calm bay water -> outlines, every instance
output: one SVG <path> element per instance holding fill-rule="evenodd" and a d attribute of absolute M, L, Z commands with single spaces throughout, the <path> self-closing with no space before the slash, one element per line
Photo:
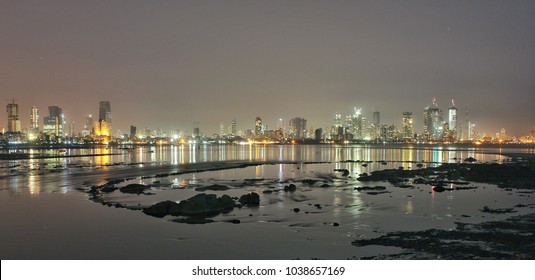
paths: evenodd
<path fill-rule="evenodd" d="M 373 196 L 354 191 L 354 187 L 363 186 L 356 178 L 358 174 L 386 168 L 416 168 L 416 164 L 423 161 L 425 166 L 433 166 L 443 162 L 457 162 L 469 156 L 487 162 L 500 162 L 508 159 L 496 153 L 535 153 L 533 149 L 474 148 L 446 146 L 293 145 L 239 146 L 219 145 L 139 147 L 131 150 L 119 149 L 74 149 L 63 152 L 57 150 L 23 151 L 37 154 L 81 156 L 26 160 L 0 161 L 0 254 L 3 259 L 200 259 L 265 259 L 320 258 L 342 259 L 398 252 L 396 248 L 356 247 L 349 245 L 355 238 L 375 236 L 393 230 L 417 230 L 429 228 L 452 228 L 455 222 L 477 222 L 494 219 L 505 219 L 508 215 L 482 217 L 479 211 L 485 204 L 497 208 L 510 207 L 519 203 L 529 204 L 531 198 L 521 193 L 506 191 L 489 185 L 479 184 L 477 190 L 451 192 L 436 194 L 430 191 L 429 186 L 419 186 L 413 189 L 390 189 L 388 194 Z M 230 186 L 229 195 L 236 196 L 252 191 L 261 193 L 261 205 L 256 208 L 242 208 L 213 218 L 217 223 L 201 225 L 180 224 L 144 215 L 138 211 L 110 208 L 88 200 L 88 195 L 80 189 L 118 178 L 134 178 L 128 182 L 152 184 L 158 179 L 158 185 L 151 190 L 154 195 L 145 196 L 129 195 L 117 192 L 104 196 L 107 201 L 142 207 L 163 200 L 182 200 L 197 194 L 195 187 L 216 183 Z M 225 161 L 264 162 L 269 164 L 238 169 L 182 174 L 161 179 L 141 178 L 165 172 L 182 170 L 186 164 L 215 163 Z M 282 192 L 283 185 L 307 178 L 330 181 L 332 189 L 298 185 L 298 191 L 291 194 Z M 345 168 L 351 171 L 350 178 L 341 178 L 332 172 L 338 168 Z M 238 225 L 226 223 L 227 219 L 239 219 L 243 222 Z M 243 179 L 262 179 L 243 186 Z M 373 161 L 366 166 L 354 161 Z M 263 194 L 263 190 L 273 190 L 272 194 Z M 323 205 L 321 210 L 314 208 L 314 204 Z M 331 225 L 335 222 L 340 223 L 339 228 Z M 295 207 L 303 210 L 296 214 Z"/>

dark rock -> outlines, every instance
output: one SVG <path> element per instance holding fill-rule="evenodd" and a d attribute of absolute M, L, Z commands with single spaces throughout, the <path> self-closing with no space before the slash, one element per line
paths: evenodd
<path fill-rule="evenodd" d="M 442 192 L 446 190 L 442 185 L 438 185 L 433 187 L 433 191 L 438 192 Z"/>
<path fill-rule="evenodd" d="M 178 203 L 171 201 L 164 201 L 155 204 L 142 210 L 145 214 L 161 218 L 167 215 L 178 216 L 180 215 L 180 208 Z"/>
<path fill-rule="evenodd" d="M 339 225 L 339 223 L 335 222 L 334 221 L 333 226 L 338 227 Z"/>
<path fill-rule="evenodd" d="M 375 186 L 373 187 L 366 186 L 362 187 L 355 187 L 354 190 L 356 190 L 360 192 L 361 191 L 378 190 L 386 190 L 386 187 L 382 186 Z"/>
<path fill-rule="evenodd" d="M 214 220 L 208 219 L 202 216 L 193 216 L 191 217 L 174 219 L 172 220 L 173 222 L 191 224 L 203 224 L 210 223 L 214 222 Z"/>
<path fill-rule="evenodd" d="M 296 186 L 297 185 L 291 184 L 287 186 L 284 186 L 284 191 L 287 192 L 295 192 L 296 190 Z"/>
<path fill-rule="evenodd" d="M 258 194 L 254 192 L 251 192 L 251 193 L 243 195 L 240 197 L 239 202 L 244 205 L 251 206 L 255 205 L 259 205 L 260 201 L 260 198 Z"/>
<path fill-rule="evenodd" d="M 319 209 L 323 209 L 322 208 L 320 204 L 315 204 L 314 206 Z"/>
<path fill-rule="evenodd" d="M 214 194 L 206 194 L 202 193 L 204 194 L 199 194 L 191 198 L 184 200 L 179 203 L 180 211 L 180 215 L 190 216 L 203 215 L 205 216 L 219 214 L 219 213 L 232 210 L 235 204 L 234 200 L 228 195 L 224 195 L 219 198 Z"/>
<path fill-rule="evenodd" d="M 296 213 L 300 212 L 300 209 L 299 208 L 295 208 L 292 210 Z"/>
<path fill-rule="evenodd" d="M 119 191 L 123 193 L 136 194 L 140 194 L 144 192 L 144 190 L 151 188 L 148 186 L 140 184 L 130 184 L 126 186 L 119 188 Z"/>
<path fill-rule="evenodd" d="M 113 192 L 118 189 L 117 187 L 107 186 L 103 187 L 100 190 L 100 191 L 105 193 L 109 193 Z"/>
<path fill-rule="evenodd" d="M 472 157 L 467 157 L 469 158 L 464 159 L 465 162 L 472 163 L 478 161 L 476 159 Z"/>
<path fill-rule="evenodd" d="M 204 191 L 208 190 L 215 191 L 222 191 L 230 189 L 230 188 L 224 185 L 222 185 L 214 184 L 209 186 L 199 187 L 194 190 L 199 191 Z"/>
<path fill-rule="evenodd" d="M 335 169 L 334 171 L 338 172 L 342 172 L 342 176 L 348 176 L 350 174 L 349 170 L 345 169 Z"/>
<path fill-rule="evenodd" d="M 236 224 L 240 224 L 242 222 L 238 219 L 234 219 L 227 221 L 230 223 Z"/>
<path fill-rule="evenodd" d="M 263 193 L 266 194 L 270 194 L 274 191 L 270 190 L 264 190 Z"/>
<path fill-rule="evenodd" d="M 514 213 L 518 212 L 512 208 L 493 209 L 492 209 L 487 206 L 484 206 L 483 209 L 480 210 L 481 212 L 497 214 Z"/>
<path fill-rule="evenodd" d="M 302 179 L 302 183 L 307 184 L 313 185 L 313 184 L 317 182 L 317 180 L 309 179 L 304 179 L 303 181 Z"/>
<path fill-rule="evenodd" d="M 332 187 L 328 184 L 324 184 L 320 187 L 325 188 L 329 188 Z"/>

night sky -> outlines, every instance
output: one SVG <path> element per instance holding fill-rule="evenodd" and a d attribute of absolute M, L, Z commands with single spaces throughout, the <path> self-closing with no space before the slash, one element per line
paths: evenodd
<path fill-rule="evenodd" d="M 83 127 L 83 114 L 98 115 L 98 101 L 107 100 L 111 102 L 114 130 L 129 131 L 129 126 L 169 129 L 176 128 L 192 132 L 193 122 L 199 122 L 201 131 L 209 135 L 218 132 L 220 122 L 228 128 L 233 118 L 237 119 L 239 129 L 253 128 L 255 117 L 260 116 L 270 129 L 275 129 L 277 118 L 304 117 L 313 128 L 332 126 L 335 113 L 350 114 L 354 107 L 363 109 L 364 116 L 371 120 L 373 108 L 380 111 L 382 122 L 401 126 L 402 111 L 414 112 L 416 133 L 423 130 L 423 110 L 435 96 L 445 114 L 453 97 L 459 110 L 459 120 L 464 121 L 466 109 L 477 130 L 493 136 L 502 127 L 515 136 L 527 135 L 535 126 L 535 1 L 326 1 L 133 1 L 52 1 L 0 0 L 0 77 L 1 107 L 5 107 L 13 97 L 19 105 L 23 129 L 29 127 L 29 110 L 33 104 L 40 109 L 43 119 L 50 104 L 62 107 L 67 119 L 75 121 L 77 132 Z M 7 115 L 2 108 L 0 127 L 6 127 Z"/>

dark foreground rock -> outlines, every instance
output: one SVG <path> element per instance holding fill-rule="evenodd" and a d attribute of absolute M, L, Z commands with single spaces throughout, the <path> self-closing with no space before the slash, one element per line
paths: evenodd
<path fill-rule="evenodd" d="M 235 205 L 234 201 L 229 195 L 224 195 L 219 198 L 214 194 L 200 194 L 178 203 L 171 201 L 166 201 L 157 203 L 149 207 L 142 209 L 145 214 L 157 217 L 163 217 L 168 215 L 177 216 L 207 216 L 216 215 L 220 213 L 231 211 Z"/>
<path fill-rule="evenodd" d="M 203 187 L 199 187 L 194 190 L 199 191 L 205 191 L 209 190 L 214 191 L 222 191 L 230 189 L 228 186 L 215 184 L 213 185 Z"/>
<path fill-rule="evenodd" d="M 254 192 L 251 192 L 251 193 L 243 195 L 239 198 L 239 202 L 244 205 L 251 206 L 259 205 L 260 201 L 260 198 L 258 194 Z"/>
<path fill-rule="evenodd" d="M 284 186 L 284 192 L 295 192 L 297 188 L 295 184 L 290 184 L 286 186 Z"/>
<path fill-rule="evenodd" d="M 130 184 L 126 186 L 119 188 L 119 191 L 123 193 L 135 194 L 139 194 L 143 193 L 146 189 L 150 189 L 150 186 L 139 184 Z"/>
<path fill-rule="evenodd" d="M 494 221 L 477 224 L 470 224 L 458 223 L 455 231 L 434 229 L 415 232 L 394 232 L 377 238 L 358 240 L 351 243 L 357 247 L 373 245 L 401 247 L 415 259 L 512 259 L 535 259 L 535 214 L 513 217 L 503 221 Z"/>
<path fill-rule="evenodd" d="M 430 184 L 434 185 L 441 184 L 468 184 L 466 181 L 495 184 L 501 187 L 514 188 L 524 188 L 535 189 L 535 164 L 525 163 L 514 163 L 500 164 L 494 163 L 490 164 L 458 163 L 447 163 L 440 166 L 414 170 L 409 170 L 391 169 L 375 171 L 370 174 L 363 173 L 356 179 L 363 182 L 370 181 L 387 181 L 394 184 L 406 182 L 411 180 L 417 184 Z M 465 181 L 459 181 L 460 178 Z"/>
<path fill-rule="evenodd" d="M 181 215 L 180 214 L 180 208 L 179 204 L 173 201 L 164 201 L 155 204 L 142 210 L 145 214 L 161 218 L 168 215 L 177 216 Z"/>
<path fill-rule="evenodd" d="M 189 199 L 179 202 L 180 214 L 185 216 L 204 215 L 213 215 L 232 210 L 235 204 L 234 200 L 228 195 L 224 195 L 219 198 L 214 194 L 199 194 Z"/>

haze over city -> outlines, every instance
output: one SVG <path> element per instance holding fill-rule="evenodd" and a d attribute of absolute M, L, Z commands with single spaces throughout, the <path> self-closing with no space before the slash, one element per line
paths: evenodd
<path fill-rule="evenodd" d="M 0 87 L 3 107 L 14 98 L 19 106 L 23 127 L 28 127 L 30 107 L 37 106 L 45 116 L 48 106 L 59 105 L 69 121 L 74 121 L 78 131 L 83 126 L 85 114 L 98 114 L 98 101 L 109 100 L 112 106 L 114 128 L 127 132 L 130 126 L 170 129 L 192 130 L 197 121 L 205 134 L 218 133 L 220 122 L 227 126 L 236 118 L 240 129 L 253 128 L 255 117 L 260 116 L 270 129 L 275 128 L 277 119 L 305 118 L 313 128 L 331 127 L 335 114 L 350 115 L 354 107 L 360 108 L 369 120 L 374 109 L 381 112 L 381 121 L 400 125 L 402 112 L 413 112 L 416 132 L 423 129 L 423 110 L 435 97 L 441 110 L 446 111 L 454 98 L 462 121 L 466 112 L 481 132 L 492 135 L 504 127 L 512 135 L 523 136 L 534 129 L 535 74 L 535 1 L 408 1 L 116 1 L 110 2 L 66 1 L 0 1 L 0 61 Z M 0 126 L 6 126 L 6 117 L 1 117 Z"/>

